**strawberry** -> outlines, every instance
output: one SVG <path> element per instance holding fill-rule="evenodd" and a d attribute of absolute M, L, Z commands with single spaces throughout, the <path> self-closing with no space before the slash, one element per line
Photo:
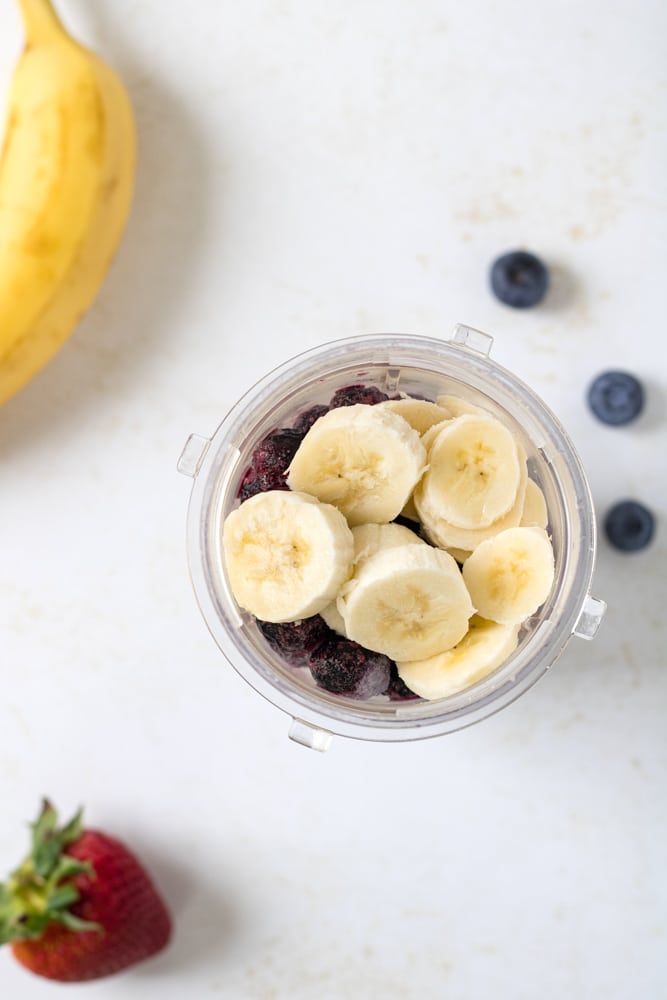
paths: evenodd
<path fill-rule="evenodd" d="M 59 981 L 83 981 L 111 975 L 157 953 L 165 947 L 171 935 L 171 917 L 150 878 L 135 856 L 119 841 L 100 831 L 83 828 L 81 811 L 68 823 L 59 828 L 56 810 L 45 800 L 39 818 L 32 826 L 32 852 L 0 888 L 0 944 L 9 943 L 16 959 L 35 974 Z"/>

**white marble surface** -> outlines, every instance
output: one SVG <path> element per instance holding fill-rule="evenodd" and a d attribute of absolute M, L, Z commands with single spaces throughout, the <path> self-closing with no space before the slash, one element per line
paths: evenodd
<path fill-rule="evenodd" d="M 24 850 L 26 822 L 46 791 L 66 812 L 85 802 L 89 821 L 123 837 L 144 855 L 176 913 L 177 933 L 170 951 L 133 972 L 75 990 L 82 999 L 216 997 L 250 1000 L 501 999 L 651 1000 L 666 995 L 665 743 L 666 361 L 664 313 L 667 147 L 664 130 L 666 9 L 658 0 L 525 3 L 277 0 L 182 5 L 147 0 L 60 0 L 67 22 L 123 71 L 137 109 L 140 149 L 136 202 L 126 237 L 100 297 L 67 346 L 39 377 L 0 412 L 0 746 L 0 870 L 6 872 Z M 189 484 L 174 468 L 188 432 L 211 433 L 230 404 L 254 379 L 294 352 L 338 336 L 387 330 L 446 336 L 458 320 L 495 334 L 494 357 L 536 388 L 561 418 L 583 454 L 598 508 L 631 494 L 653 506 L 660 523 L 652 549 L 626 558 L 601 545 L 594 592 L 609 603 L 608 617 L 593 645 L 574 640 L 553 671 L 517 703 L 481 725 L 438 741 L 391 746 L 337 740 L 325 756 L 287 741 L 287 718 L 257 696 L 225 665 L 198 615 L 185 567 L 184 526 Z M 486 289 L 486 266 L 497 253 L 517 244 L 534 249 L 553 267 L 554 289 L 545 306 L 522 315 L 500 306 Z M 648 410 L 637 426 L 610 431 L 593 420 L 584 406 L 585 385 L 602 367 L 627 366 L 647 382 Z M 7 951 L 0 955 L 0 994 L 13 1000 L 48 997 L 57 988 L 20 970 Z M 4 88 L 21 43 L 16 9 L 0 6 L 0 82 Z"/>

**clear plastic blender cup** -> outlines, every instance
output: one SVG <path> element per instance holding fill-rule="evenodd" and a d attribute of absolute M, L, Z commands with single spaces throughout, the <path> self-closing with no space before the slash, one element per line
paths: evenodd
<path fill-rule="evenodd" d="M 257 691 L 292 718 L 289 737 L 314 749 L 326 750 L 334 734 L 366 740 L 409 741 L 450 733 L 491 715 L 523 694 L 556 660 L 572 636 L 592 639 L 604 614 L 605 604 L 590 595 L 596 540 L 594 508 L 585 474 L 569 437 L 549 409 L 524 383 L 488 358 L 493 338 L 469 327 L 458 324 L 450 341 L 407 335 L 364 335 L 329 343 L 296 356 L 256 383 L 230 410 L 211 438 L 191 434 L 178 461 L 179 471 L 193 478 L 187 521 L 187 551 L 192 584 L 205 622 L 229 664 Z M 226 515 L 238 504 L 237 493 L 255 447 L 272 429 L 291 426 L 298 415 L 315 404 L 326 404 L 337 389 L 356 383 L 375 386 L 390 395 L 401 393 L 431 399 L 448 392 L 494 413 L 514 434 L 527 452 L 529 475 L 544 492 L 555 559 L 555 579 L 549 599 L 522 627 L 518 648 L 500 667 L 463 691 L 436 701 L 391 701 L 383 696 L 363 701 L 332 694 L 318 687 L 307 669 L 288 665 L 265 641 L 253 617 L 239 608 L 229 589 L 222 557 L 221 530 Z"/>

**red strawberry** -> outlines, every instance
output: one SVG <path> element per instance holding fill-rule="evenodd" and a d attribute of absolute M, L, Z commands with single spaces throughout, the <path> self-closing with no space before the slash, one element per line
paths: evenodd
<path fill-rule="evenodd" d="M 82 828 L 80 811 L 68 824 L 59 828 L 56 810 L 45 800 L 39 819 L 32 826 L 32 852 L 0 888 L 0 944 L 9 943 L 17 960 L 36 974 L 59 981 L 82 981 L 108 976 L 155 954 L 165 947 L 171 935 L 171 917 L 144 868 L 123 844 L 102 832 Z"/>

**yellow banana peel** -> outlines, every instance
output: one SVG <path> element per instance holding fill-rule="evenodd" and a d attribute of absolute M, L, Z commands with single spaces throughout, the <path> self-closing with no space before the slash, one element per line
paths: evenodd
<path fill-rule="evenodd" d="M 98 293 L 126 223 L 132 196 L 135 168 L 135 126 L 129 97 L 118 75 L 94 53 L 75 41 L 64 29 L 49 0 L 18 0 L 25 27 L 26 44 L 10 82 L 4 143 L 0 156 L 0 405 L 11 397 L 35 375 L 64 343 Z"/>

